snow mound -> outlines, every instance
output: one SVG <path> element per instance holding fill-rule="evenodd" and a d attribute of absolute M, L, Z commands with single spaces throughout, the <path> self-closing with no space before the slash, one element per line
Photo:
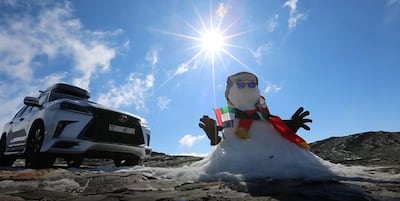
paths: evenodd
<path fill-rule="evenodd" d="M 117 170 L 120 171 L 136 171 L 145 172 L 150 175 L 184 182 L 197 181 L 221 181 L 219 180 L 239 182 L 237 181 L 266 180 L 298 179 L 305 180 L 328 180 L 338 178 L 372 178 L 376 176 L 371 174 L 367 167 L 357 166 L 347 166 L 331 163 L 320 158 L 311 152 L 300 147 L 282 137 L 270 124 L 260 121 L 255 121 L 253 126 L 249 131 L 251 136 L 247 139 L 240 139 L 235 136 L 233 129 L 224 129 L 224 140 L 209 154 L 203 159 L 188 166 L 177 168 L 160 168 L 148 167 L 125 169 Z M 380 176 L 384 179 L 384 174 Z"/>
<path fill-rule="evenodd" d="M 202 167 L 207 174 L 212 175 L 218 174 L 222 172 L 227 172 L 231 174 L 240 175 L 246 180 L 265 178 L 297 178 L 318 179 L 335 176 L 324 164 L 324 161 L 312 153 L 283 138 L 271 125 L 261 121 L 256 121 L 250 130 L 251 136 L 245 140 L 234 137 L 233 130 L 224 131 L 225 139 L 209 156 L 191 166 Z"/>
<path fill-rule="evenodd" d="M 185 167 L 177 168 L 154 168 L 130 169 L 133 171 L 147 171 L 151 172 L 156 176 L 184 181 L 208 181 L 231 180 L 239 181 L 259 179 L 299 179 L 319 180 L 332 178 L 336 175 L 329 168 L 329 162 L 323 160 L 312 153 L 283 138 L 270 124 L 263 121 L 255 121 L 252 127 L 249 131 L 250 135 L 248 139 L 240 139 L 235 136 L 233 129 L 224 129 L 224 140 L 208 155 L 203 159 Z"/>

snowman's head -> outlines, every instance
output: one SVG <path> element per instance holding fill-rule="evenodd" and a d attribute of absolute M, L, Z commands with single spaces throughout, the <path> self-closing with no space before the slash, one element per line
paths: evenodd
<path fill-rule="evenodd" d="M 227 80 L 227 84 L 225 94 L 229 106 L 238 108 L 243 109 L 249 109 L 254 108 L 256 104 L 260 98 L 260 92 L 258 86 L 258 78 L 254 74 L 247 72 L 240 72 L 233 75 L 229 76 Z"/>

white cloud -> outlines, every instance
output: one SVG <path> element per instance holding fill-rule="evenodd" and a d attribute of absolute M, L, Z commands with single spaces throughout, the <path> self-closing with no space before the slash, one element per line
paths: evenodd
<path fill-rule="evenodd" d="M 33 15 L 27 14 L 32 12 L 27 12 L 22 15 L 17 15 L 24 12 L 17 12 L 5 18 L 0 25 L 0 52 L 2 56 L 0 62 L 0 75 L 4 75 L 12 79 L 16 79 L 25 82 L 31 82 L 35 75 L 34 72 L 45 66 L 37 63 L 35 59 L 39 57 L 45 57 L 50 60 L 61 56 L 70 59 L 74 62 L 74 66 L 70 66 L 79 74 L 72 78 L 74 83 L 82 87 L 88 88 L 91 77 L 98 70 L 104 71 L 110 68 L 110 62 L 115 56 L 115 49 L 109 46 L 103 39 L 121 33 L 121 29 L 111 32 L 92 31 L 83 29 L 80 20 L 72 17 L 72 9 L 69 3 L 50 5 L 50 3 L 38 3 L 38 6 L 33 3 L 27 5 L 23 4 L 17 8 L 26 11 L 32 7 L 38 8 L 38 15 Z M 55 69 L 55 67 L 46 67 Z"/>
<path fill-rule="evenodd" d="M 285 7 L 286 6 L 290 8 L 290 13 L 292 13 L 296 12 L 297 6 L 297 1 L 299 0 L 289 0 L 285 2 L 283 6 Z"/>
<path fill-rule="evenodd" d="M 180 64 L 176 70 L 174 74 L 174 76 L 176 75 L 180 75 L 185 73 L 190 70 L 189 69 L 189 68 L 188 64 L 184 63 L 182 64 Z"/>
<path fill-rule="evenodd" d="M 203 139 L 207 136 L 203 135 L 201 135 L 195 136 L 187 134 L 188 135 L 183 136 L 180 140 L 179 142 L 182 147 L 192 147 L 194 143 Z"/>
<path fill-rule="evenodd" d="M 65 72 L 61 73 L 58 73 L 45 76 L 44 79 L 42 79 L 43 82 L 46 87 L 56 83 L 63 82 L 64 82 L 63 80 L 67 77 L 67 73 Z"/>
<path fill-rule="evenodd" d="M 282 86 L 280 85 L 268 83 L 266 89 L 265 88 L 265 93 L 271 93 L 280 91 L 282 88 Z"/>
<path fill-rule="evenodd" d="M 306 19 L 306 15 L 303 13 L 298 13 L 297 10 L 297 4 L 298 0 L 287 0 L 283 5 L 283 7 L 289 7 L 290 11 L 289 14 L 288 25 L 290 30 L 293 30 L 296 26 L 298 21 L 300 20 L 304 20 Z"/>
<path fill-rule="evenodd" d="M 106 31 L 108 32 L 102 31 L 93 31 L 92 34 L 98 37 L 104 38 L 105 37 L 109 37 L 121 35 L 121 34 L 125 32 L 121 29 L 117 29 L 113 31 Z"/>
<path fill-rule="evenodd" d="M 73 52 L 76 62 L 75 69 L 79 71 L 83 76 L 73 79 L 73 84 L 85 88 L 89 88 L 89 85 L 91 77 L 97 70 L 99 68 L 103 71 L 109 70 L 110 61 L 115 55 L 115 51 L 106 47 L 102 44 L 84 45 L 80 43 L 73 44 Z"/>
<path fill-rule="evenodd" d="M 263 44 L 260 46 L 255 50 L 251 50 L 251 52 L 257 63 L 261 65 L 261 61 L 263 57 L 264 56 L 271 50 L 272 46 L 272 44 L 270 43 L 265 43 L 267 44 Z"/>
<path fill-rule="evenodd" d="M 159 57 L 158 50 L 154 50 L 156 49 L 152 50 L 148 52 L 147 53 L 145 59 L 146 61 L 151 63 L 152 68 L 154 68 L 158 62 L 159 61 Z"/>
<path fill-rule="evenodd" d="M 22 104 L 22 101 L 25 96 L 38 96 L 37 91 L 46 89 L 50 85 L 56 82 L 71 82 L 85 88 L 89 88 L 89 84 L 92 77 L 95 73 L 107 71 L 110 67 L 110 62 L 115 56 L 117 47 L 111 47 L 106 40 L 123 32 L 119 29 L 110 32 L 96 31 L 85 29 L 80 20 L 72 16 L 73 10 L 70 3 L 66 2 L 38 1 L 16 1 L 8 0 L 6 1 L 0 1 L 7 9 L 7 13 L 0 13 L 0 105 L 2 105 L 0 112 L 0 126 L 2 127 L 6 121 L 10 120 Z M 70 69 L 61 68 L 51 63 L 60 58 L 67 63 L 72 63 Z"/>
<path fill-rule="evenodd" d="M 112 82 L 110 88 L 107 93 L 100 94 L 97 100 L 98 103 L 105 105 L 109 105 L 117 108 L 123 105 L 127 106 L 128 105 L 134 105 L 136 110 L 146 109 L 146 101 L 149 97 L 149 91 L 153 88 L 155 80 L 154 75 L 150 74 L 144 76 L 144 75 L 140 74 L 132 73 L 129 77 L 127 82 L 120 86 L 115 86 Z"/>
<path fill-rule="evenodd" d="M 295 14 L 288 19 L 289 29 L 292 30 L 296 27 L 298 19 L 299 20 L 301 20 L 306 18 L 306 16 L 302 13 L 297 13 Z"/>
<path fill-rule="evenodd" d="M 268 27 L 267 28 L 269 32 L 274 32 L 275 30 L 278 26 L 278 22 L 279 14 L 275 14 L 274 17 L 271 18 L 268 23 Z"/>
<path fill-rule="evenodd" d="M 217 8 L 216 13 L 219 17 L 223 17 L 227 14 L 228 10 L 224 5 L 223 3 L 219 3 L 218 10 Z"/>
<path fill-rule="evenodd" d="M 130 40 L 126 40 L 123 44 L 122 46 L 123 48 L 128 50 L 130 46 Z"/>
<path fill-rule="evenodd" d="M 163 111 L 168 108 L 168 104 L 169 105 L 171 101 L 168 97 L 164 96 L 162 96 L 158 98 L 158 102 L 157 104 L 161 111 Z"/>

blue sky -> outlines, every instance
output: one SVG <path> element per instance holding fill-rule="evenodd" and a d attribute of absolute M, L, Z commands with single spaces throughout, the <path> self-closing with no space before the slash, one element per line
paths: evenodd
<path fill-rule="evenodd" d="M 271 112 L 284 118 L 289 118 L 301 105 L 310 111 L 312 120 L 311 131 L 298 131 L 300 135 L 310 142 L 334 136 L 339 136 L 368 131 L 399 131 L 400 95 L 399 74 L 400 36 L 400 0 L 375 0 L 329 1 L 307 0 L 267 1 L 263 0 L 233 1 L 185 1 L 181 0 L 149 1 L 25 1 L 3 0 L 0 5 L 0 122 L 3 126 L 22 105 L 23 96 L 36 96 L 38 90 L 43 89 L 56 82 L 64 82 L 78 85 L 91 91 L 92 100 L 108 106 L 139 115 L 147 119 L 152 130 L 151 146 L 156 151 L 172 154 L 204 154 L 212 151 L 207 138 L 198 126 L 199 118 L 205 114 L 214 116 L 213 108 L 225 106 L 224 91 L 227 76 L 240 71 L 249 71 L 257 74 L 260 80 L 259 88 L 266 99 Z M 222 34 L 223 42 L 215 41 L 211 44 L 221 44 L 218 50 L 212 50 L 205 46 L 206 31 Z"/>

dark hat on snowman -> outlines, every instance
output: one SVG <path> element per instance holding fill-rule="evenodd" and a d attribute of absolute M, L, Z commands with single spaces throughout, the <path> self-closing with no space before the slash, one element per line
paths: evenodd
<path fill-rule="evenodd" d="M 245 81 L 250 80 L 255 81 L 258 86 L 258 79 L 256 75 L 252 73 L 248 72 L 240 72 L 235 74 L 234 74 L 228 77 L 227 80 L 226 88 L 225 93 L 225 97 L 229 104 L 230 104 L 229 98 L 228 97 L 230 88 L 238 81 Z"/>

